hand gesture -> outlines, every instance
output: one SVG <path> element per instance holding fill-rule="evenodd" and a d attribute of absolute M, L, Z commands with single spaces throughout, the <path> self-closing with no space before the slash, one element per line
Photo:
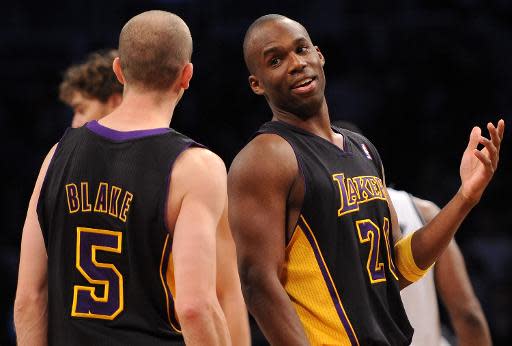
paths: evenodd
<path fill-rule="evenodd" d="M 479 201 L 485 189 L 489 183 L 497 167 L 499 159 L 500 144 L 503 138 L 505 125 L 504 120 L 500 119 L 496 127 L 490 122 L 486 125 L 490 135 L 490 139 L 482 136 L 480 127 L 474 127 L 471 132 L 468 145 L 463 155 L 460 167 L 460 173 L 462 184 L 460 191 L 465 198 L 475 203 Z M 480 150 L 476 147 L 481 143 L 484 147 Z"/>

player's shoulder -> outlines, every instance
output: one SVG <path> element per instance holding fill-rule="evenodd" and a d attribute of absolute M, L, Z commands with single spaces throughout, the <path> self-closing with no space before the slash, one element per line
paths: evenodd
<path fill-rule="evenodd" d="M 233 162 L 235 164 L 242 160 L 245 164 L 249 162 L 263 164 L 271 162 L 274 160 L 285 160 L 293 158 L 293 150 L 291 146 L 284 138 L 279 135 L 271 133 L 263 133 L 256 136 L 238 153 Z"/>
<path fill-rule="evenodd" d="M 175 162 L 176 169 L 187 172 L 191 171 L 200 173 L 211 174 L 219 174 L 226 173 L 226 167 L 224 162 L 221 157 L 209 149 L 201 147 L 192 147 L 180 154 L 176 163 Z"/>
<path fill-rule="evenodd" d="M 239 174 L 272 174 L 275 172 L 280 172 L 295 171 L 297 164 L 294 152 L 292 146 L 282 137 L 276 134 L 270 133 L 263 133 L 254 137 L 236 156 L 231 165 L 229 172 L 230 175 Z"/>

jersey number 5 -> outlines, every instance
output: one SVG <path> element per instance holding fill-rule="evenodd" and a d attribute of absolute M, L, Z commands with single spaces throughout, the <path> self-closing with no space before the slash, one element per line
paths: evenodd
<path fill-rule="evenodd" d="M 123 277 L 116 267 L 110 263 L 101 263 L 96 260 L 97 252 L 102 251 L 121 254 L 122 234 L 120 232 L 80 227 L 77 227 L 76 268 L 89 283 L 97 286 L 89 286 L 75 285 L 74 288 L 72 309 L 71 316 L 78 317 L 112 320 L 122 311 L 124 306 L 123 289 Z M 103 285 L 103 290 L 102 294 L 96 294 L 96 287 L 99 285 Z"/>
<path fill-rule="evenodd" d="M 380 241 L 382 234 L 385 239 L 387 263 L 391 274 L 398 280 L 395 267 L 391 255 L 391 250 L 389 238 L 390 223 L 388 218 L 384 217 L 382 229 L 370 219 L 359 220 L 355 222 L 358 233 L 360 243 L 370 243 L 370 248 L 367 263 L 367 269 L 370 281 L 372 284 L 386 281 L 384 264 L 381 260 L 380 247 L 381 241 Z"/>

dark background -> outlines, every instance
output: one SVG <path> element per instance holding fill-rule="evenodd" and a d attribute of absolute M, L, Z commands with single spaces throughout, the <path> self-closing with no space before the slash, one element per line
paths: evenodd
<path fill-rule="evenodd" d="M 385 164 L 388 183 L 443 206 L 457 190 L 460 182 L 458 171 L 461 156 L 473 125 L 485 126 L 486 122 L 503 117 L 512 127 L 512 2 L 507 0 L 297 1 L 217 1 L 181 0 L 82 1 L 4 1 L 0 7 L 2 18 L 0 22 L 0 126 L 2 130 L 1 241 L 0 252 L 2 280 L 1 287 L 0 345 L 13 345 L 12 308 L 15 290 L 21 232 L 29 198 L 41 163 L 48 150 L 60 137 L 71 120 L 72 111 L 57 100 L 57 88 L 66 67 L 81 60 L 92 50 L 117 46 L 117 37 L 123 24 L 134 15 L 149 9 L 163 9 L 177 13 L 189 24 L 194 40 L 194 76 L 191 87 L 176 110 L 173 127 L 205 144 L 222 156 L 228 166 L 235 155 L 261 123 L 270 119 L 271 114 L 263 98 L 253 95 L 248 86 L 241 45 L 246 28 L 260 15 L 271 13 L 284 14 L 303 23 L 326 58 L 327 96 L 332 120 L 349 120 L 355 122 L 378 148 Z M 501 165 L 481 202 L 464 223 L 456 238 L 463 251 L 473 285 L 485 312 L 496 344 L 507 344 L 512 335 L 512 279 L 508 274 L 512 264 L 511 208 L 510 204 L 511 132 L 508 128 L 501 155 Z M 450 326 L 443 309 L 443 322 Z"/>

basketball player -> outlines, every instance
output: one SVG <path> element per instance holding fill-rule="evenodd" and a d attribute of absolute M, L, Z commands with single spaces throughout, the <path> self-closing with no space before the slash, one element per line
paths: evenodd
<path fill-rule="evenodd" d="M 72 127 L 79 127 L 92 120 L 98 120 L 111 112 L 120 105 L 122 98 L 123 86 L 117 79 L 112 68 L 112 64 L 114 60 L 118 55 L 117 51 L 113 49 L 97 51 L 89 54 L 84 62 L 71 66 L 65 71 L 63 79 L 59 87 L 59 98 L 73 109 Z"/>
<path fill-rule="evenodd" d="M 485 346 L 491 344 L 489 328 L 484 314 L 470 282 L 461 252 L 454 238 L 436 262 L 433 270 L 428 272 L 422 279 L 401 291 L 402 301 L 410 322 L 414 329 L 414 333 L 411 345 L 418 346 L 449 345 L 447 341 L 441 334 L 436 288 L 448 312 L 459 345 L 480 345 Z M 400 191 L 386 187 L 397 214 L 399 224 L 403 237 L 407 235 L 431 221 L 439 211 L 439 207 L 432 202 L 411 195 L 405 191 Z M 349 121 L 333 121 L 333 125 L 361 134 L 361 129 Z"/>
<path fill-rule="evenodd" d="M 113 61 L 119 55 L 117 50 L 111 50 L 92 52 L 83 63 L 72 66 L 66 70 L 63 80 L 59 87 L 61 100 L 73 108 L 74 112 L 72 127 L 79 127 L 90 121 L 101 119 L 118 107 L 122 100 L 122 85 L 117 79 L 112 68 Z M 217 294 L 228 324 L 233 345 L 247 345 L 250 341 L 250 333 L 247 318 L 247 313 L 241 292 L 237 266 L 235 245 L 227 221 L 227 214 L 221 218 L 217 233 L 217 281 Z"/>
<path fill-rule="evenodd" d="M 193 71 L 191 62 L 192 40 L 188 26 L 176 15 L 161 11 L 149 11 L 134 17 L 123 27 L 119 40 L 119 57 L 114 60 L 113 67 L 118 79 L 124 86 L 123 102 L 108 116 L 76 129 L 69 129 L 49 153 L 44 161 L 30 201 L 22 238 L 18 286 L 15 307 L 15 323 L 19 345 L 183 345 L 229 345 L 230 341 L 228 327 L 216 294 L 216 230 L 226 209 L 226 171 L 221 159 L 192 140 L 168 127 L 175 107 L 188 87 Z"/>
<path fill-rule="evenodd" d="M 325 60 L 318 47 L 314 46 L 305 28 L 296 22 L 280 15 L 268 15 L 258 19 L 249 27 L 244 40 L 244 57 L 250 73 L 249 84 L 256 94 L 265 96 L 273 113 L 273 120 L 263 125 L 250 142 L 235 158 L 228 176 L 229 217 L 237 248 L 239 266 L 245 301 L 271 345 L 404 345 L 410 343 L 413 331 L 407 319 L 398 290 L 421 278 L 451 240 L 460 223 L 481 197 L 497 166 L 499 149 L 505 123 L 500 119 L 497 128 L 489 122 L 488 128 L 491 140 L 481 136 L 479 127 L 473 129 L 461 165 L 462 186 L 445 208 L 428 224 L 411 236 L 401 239 L 396 217 L 386 192 L 383 172 L 379 156 L 372 144 L 362 136 L 343 130 L 335 131 L 331 128 L 328 109 L 324 96 L 325 80 L 323 68 Z M 479 142 L 485 146 L 481 151 L 477 149 Z"/>

